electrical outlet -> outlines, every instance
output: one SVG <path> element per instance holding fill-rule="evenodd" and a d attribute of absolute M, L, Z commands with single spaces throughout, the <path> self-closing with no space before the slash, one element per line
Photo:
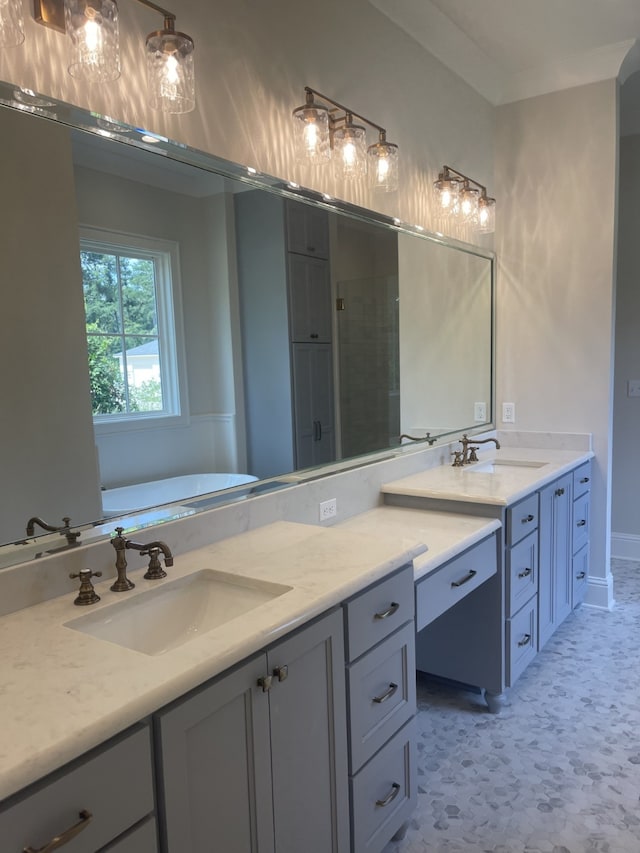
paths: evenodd
<path fill-rule="evenodd" d="M 333 518 L 337 517 L 337 499 L 333 498 L 319 503 L 319 517 L 320 521 L 324 521 Z"/>
<path fill-rule="evenodd" d="M 502 423 L 515 423 L 515 404 L 510 402 L 503 402 L 502 407 Z"/>
<path fill-rule="evenodd" d="M 482 423 L 486 422 L 487 418 L 487 408 L 485 402 L 475 402 L 474 405 L 474 421 Z"/>

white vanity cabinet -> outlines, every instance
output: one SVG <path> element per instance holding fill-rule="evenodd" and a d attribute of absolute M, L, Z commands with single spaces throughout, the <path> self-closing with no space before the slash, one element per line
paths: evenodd
<path fill-rule="evenodd" d="M 410 564 L 399 572 L 367 589 L 344 605 L 347 642 L 347 678 L 349 737 L 349 768 L 352 853 L 379 853 L 393 837 L 400 838 L 404 833 L 407 821 L 416 804 L 417 796 L 416 754 L 414 720 L 416 712 L 414 590 L 413 568 Z"/>
<path fill-rule="evenodd" d="M 98 850 L 113 853 L 154 853 L 158 850 L 154 808 L 154 790 L 150 731 L 148 725 L 140 724 L 97 748 L 2 803 L 0 807 L 0 847 L 4 853 L 32 853 L 64 847 L 65 853 L 94 853 Z"/>
<path fill-rule="evenodd" d="M 167 853 L 200 853 L 204 850 L 218 850 L 233 853 L 347 853 L 349 849 L 348 786 L 343 627 L 341 610 L 336 610 L 291 635 L 233 670 L 160 711 L 155 717 L 162 846 Z"/>

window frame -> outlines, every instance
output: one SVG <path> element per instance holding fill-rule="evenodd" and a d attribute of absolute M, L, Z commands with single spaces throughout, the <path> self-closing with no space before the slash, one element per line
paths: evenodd
<path fill-rule="evenodd" d="M 159 348 L 164 410 L 134 413 L 94 414 L 92 418 L 96 434 L 118 433 L 133 430 L 166 428 L 183 426 L 189 422 L 182 309 L 179 244 L 175 241 L 90 226 L 81 225 L 79 229 L 79 262 L 81 252 L 86 251 L 107 254 L 111 252 L 154 260 L 156 273 L 156 302 Z"/>

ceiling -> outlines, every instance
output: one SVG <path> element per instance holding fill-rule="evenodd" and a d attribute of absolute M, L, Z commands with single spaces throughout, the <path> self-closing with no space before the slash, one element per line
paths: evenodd
<path fill-rule="evenodd" d="M 619 77 L 621 81 L 640 68 L 640 0 L 370 0 L 370 2 L 493 104 L 501 104 L 582 84 Z"/>

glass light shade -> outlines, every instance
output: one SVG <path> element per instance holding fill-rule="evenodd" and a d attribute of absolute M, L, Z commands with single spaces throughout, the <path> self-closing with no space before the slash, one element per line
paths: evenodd
<path fill-rule="evenodd" d="M 65 0 L 65 23 L 70 51 L 70 57 L 68 69 L 71 76 L 90 82 L 104 82 L 117 79 L 120 75 L 118 8 L 115 0 Z"/>
<path fill-rule="evenodd" d="M 398 146 L 383 139 L 368 147 L 368 171 L 372 188 L 384 192 L 395 192 L 398 188 Z"/>
<path fill-rule="evenodd" d="M 189 36 L 175 31 L 170 20 L 166 21 L 164 30 L 151 33 L 146 39 L 147 71 L 149 102 L 151 107 L 171 114 L 180 114 L 192 111 L 195 107 L 195 76 L 193 56 L 194 42 Z"/>
<path fill-rule="evenodd" d="M 24 40 L 23 4 L 22 0 L 0 0 L 0 47 L 12 47 L 21 44 Z"/>
<path fill-rule="evenodd" d="M 493 233 L 495 230 L 495 199 L 481 196 L 479 200 L 478 215 L 478 222 L 477 231 L 484 233 Z"/>
<path fill-rule="evenodd" d="M 478 190 L 467 185 L 463 185 L 460 195 L 459 200 L 460 215 L 463 222 L 468 223 L 476 223 L 478 215 L 479 197 L 480 194 Z"/>
<path fill-rule="evenodd" d="M 334 154 L 335 174 L 338 179 L 351 180 L 364 176 L 367 170 L 366 132 L 364 127 L 349 122 L 334 132 Z"/>
<path fill-rule="evenodd" d="M 440 175 L 439 179 L 434 182 L 434 190 L 437 214 L 441 217 L 449 217 L 457 215 L 459 203 L 460 182 L 453 178 Z"/>
<path fill-rule="evenodd" d="M 292 117 L 293 123 L 294 140 L 297 161 L 301 163 L 324 164 L 331 158 L 330 139 L 330 125 L 328 108 L 323 105 L 311 101 L 293 111 Z"/>

